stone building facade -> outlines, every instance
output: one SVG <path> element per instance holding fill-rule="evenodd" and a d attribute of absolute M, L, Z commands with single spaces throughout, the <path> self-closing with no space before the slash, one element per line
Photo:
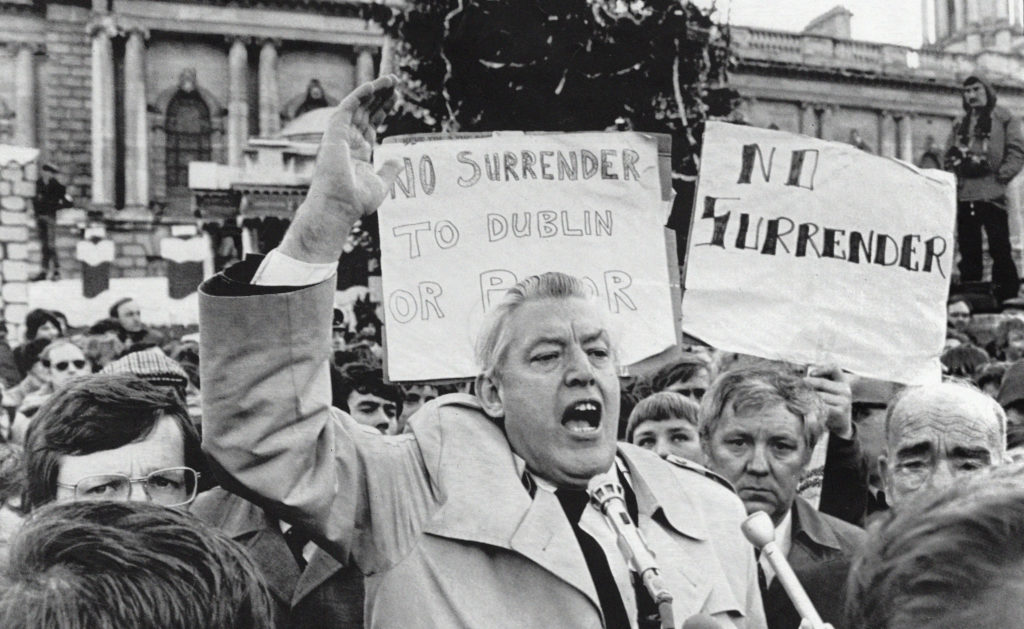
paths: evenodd
<path fill-rule="evenodd" d="M 385 39 L 378 27 L 360 17 L 363 0 L 175 1 L 151 0 L 0 0 L 0 144 L 38 148 L 41 162 L 55 164 L 78 208 L 101 220 L 118 247 L 115 275 L 161 274 L 161 263 L 153 245 L 173 223 L 195 222 L 188 186 L 188 164 L 192 161 L 211 161 L 239 167 L 249 138 L 275 135 L 284 123 L 311 106 L 335 104 L 360 82 L 377 75 Z M 61 221 L 57 243 L 62 260 L 74 260 L 73 250 L 87 222 L 83 211 Z M 29 249 L 31 260 L 38 260 L 38 244 Z"/>

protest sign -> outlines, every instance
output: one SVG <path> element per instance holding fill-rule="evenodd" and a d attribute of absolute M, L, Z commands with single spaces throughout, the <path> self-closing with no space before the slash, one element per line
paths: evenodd
<path fill-rule="evenodd" d="M 394 159 L 403 167 L 396 184 L 379 210 L 387 376 L 394 381 L 465 378 L 477 374 L 472 345 L 484 315 L 519 279 L 549 271 L 559 271 L 579 276 L 607 307 L 613 330 L 620 333 L 621 362 L 627 364 L 655 353 L 676 341 L 678 334 L 678 275 L 674 251 L 663 227 L 670 197 L 667 136 L 634 133 L 525 134 L 520 132 L 442 139 L 409 136 L 390 139 L 375 151 L 375 164 Z"/>
<path fill-rule="evenodd" d="M 852 146 L 771 130 L 713 122 L 706 126 L 684 281 L 683 331 L 721 349 L 801 363 L 833 363 L 863 376 L 908 383 L 937 382 L 946 324 L 945 306 L 953 260 L 956 189 L 953 175 L 866 153 Z"/>

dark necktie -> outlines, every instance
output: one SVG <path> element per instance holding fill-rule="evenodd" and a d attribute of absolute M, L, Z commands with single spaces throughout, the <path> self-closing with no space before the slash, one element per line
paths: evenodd
<path fill-rule="evenodd" d="M 606 557 L 599 543 L 579 527 L 579 520 L 590 499 L 588 493 L 584 490 L 559 489 L 555 492 L 577 539 L 593 581 L 605 620 L 605 629 L 629 629 L 630 623 L 623 602 Z"/>
<path fill-rule="evenodd" d="M 755 549 L 755 558 L 759 588 L 763 599 L 766 595 L 768 590 L 768 584 L 765 572 L 760 562 L 761 550 L 759 549 Z"/>
<path fill-rule="evenodd" d="M 307 564 L 303 554 L 303 550 L 305 546 L 310 540 L 308 537 L 300 533 L 296 527 L 292 526 L 283 535 L 285 541 L 300 570 L 304 570 Z"/>

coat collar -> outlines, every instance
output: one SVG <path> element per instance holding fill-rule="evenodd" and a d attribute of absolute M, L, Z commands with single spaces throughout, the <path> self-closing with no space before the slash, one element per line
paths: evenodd
<path fill-rule="evenodd" d="M 504 548 L 519 553 L 585 594 L 599 611 L 600 606 L 584 557 L 555 496 L 547 491 L 535 491 L 533 498 L 524 484 L 503 430 L 482 413 L 473 396 L 444 396 L 421 411 L 409 424 L 419 443 L 441 506 L 424 530 L 428 534 Z M 699 540 L 709 537 L 702 510 L 690 492 L 683 490 L 673 467 L 642 449 L 620 443 L 618 453 L 625 466 L 636 497 L 641 519 L 650 518 L 666 523 L 682 535 Z"/>
<path fill-rule="evenodd" d="M 793 542 L 805 538 L 818 547 L 841 552 L 842 547 L 833 530 L 829 527 L 821 516 L 812 505 L 798 495 L 794 502 L 793 512 L 794 516 L 792 534 Z"/>

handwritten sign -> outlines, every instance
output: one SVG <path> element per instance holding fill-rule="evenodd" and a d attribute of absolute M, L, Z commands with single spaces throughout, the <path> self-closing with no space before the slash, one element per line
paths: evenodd
<path fill-rule="evenodd" d="M 950 173 L 918 169 L 906 163 L 866 153 L 850 146 L 777 131 L 718 123 L 707 124 L 684 283 L 683 331 L 721 349 L 802 363 L 833 363 L 860 375 L 906 383 L 937 381 L 941 372 L 939 360 L 946 327 L 945 305 L 953 262 L 956 181 Z"/>
<path fill-rule="evenodd" d="M 663 227 L 670 196 L 667 165 L 659 154 L 659 142 L 668 156 L 667 138 L 636 133 L 500 134 L 433 141 L 414 136 L 393 138 L 375 151 L 375 163 L 396 159 L 404 168 L 379 213 L 388 378 L 397 381 L 460 378 L 477 375 L 472 345 L 485 314 L 519 280 L 551 270 L 579 276 L 606 307 L 614 330 L 620 334 L 621 360 L 625 365 L 660 351 L 677 340 L 678 281 L 674 256 Z"/>

